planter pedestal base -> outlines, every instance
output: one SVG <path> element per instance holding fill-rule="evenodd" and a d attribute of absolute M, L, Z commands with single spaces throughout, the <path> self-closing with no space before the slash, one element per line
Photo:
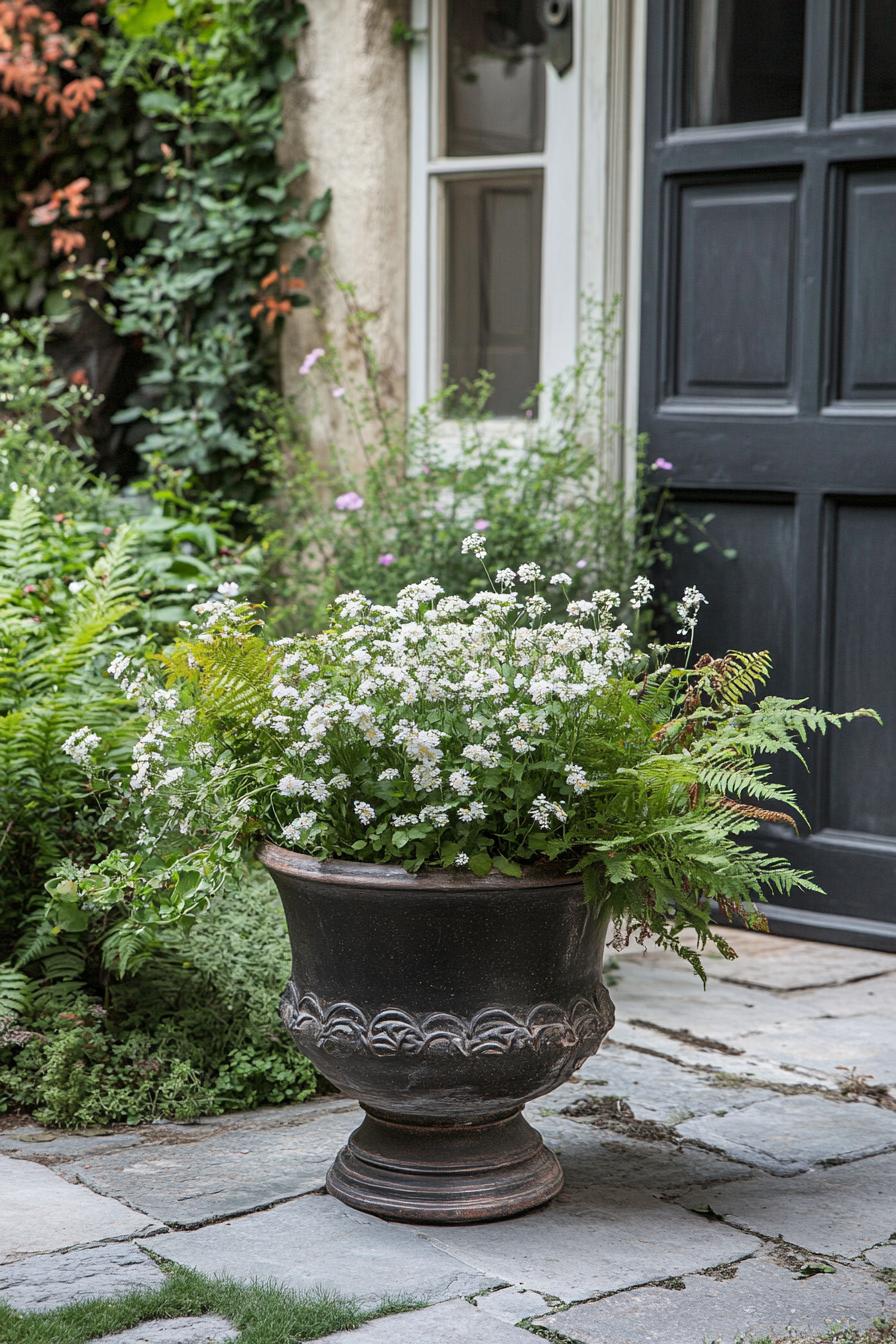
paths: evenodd
<path fill-rule="evenodd" d="M 543 1204 L 559 1192 L 564 1181 L 560 1164 L 518 1110 L 503 1116 L 470 1123 L 412 1122 L 365 1108 L 366 1117 L 337 1157 L 327 1176 L 327 1191 L 349 1205 L 383 1218 L 407 1222 L 457 1224 L 506 1218 Z"/>

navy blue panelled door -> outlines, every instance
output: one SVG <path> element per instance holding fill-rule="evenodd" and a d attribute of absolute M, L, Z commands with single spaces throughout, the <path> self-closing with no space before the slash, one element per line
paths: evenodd
<path fill-rule="evenodd" d="M 709 528 L 720 548 L 681 557 L 674 581 L 696 583 L 710 600 L 700 626 L 700 649 L 770 648 L 776 664 L 774 690 L 838 709 L 872 704 L 884 715 L 885 728 L 862 721 L 812 747 L 810 778 L 796 768 L 792 778 L 814 831 L 800 841 L 770 827 L 763 844 L 814 871 L 826 895 L 806 895 L 769 910 L 773 930 L 896 950 L 896 0 L 649 0 L 640 420 L 654 454 L 672 461 L 677 495 L 685 509 L 716 516 Z M 736 548 L 737 559 L 725 560 L 721 548 Z"/>

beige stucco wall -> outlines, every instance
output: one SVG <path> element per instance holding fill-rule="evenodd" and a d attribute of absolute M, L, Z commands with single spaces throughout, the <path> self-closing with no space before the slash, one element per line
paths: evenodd
<path fill-rule="evenodd" d="M 311 167 L 302 189 L 315 195 L 330 187 L 334 201 L 325 229 L 326 259 L 308 278 L 313 305 L 296 311 L 286 322 L 281 347 L 284 391 L 301 396 L 299 366 L 306 352 L 330 338 L 342 349 L 346 315 L 345 300 L 335 281 L 349 281 L 356 287 L 358 304 L 379 314 L 372 330 L 388 396 L 401 404 L 405 395 L 408 225 L 408 56 L 405 44 L 393 42 L 391 31 L 395 18 L 408 19 L 406 0 L 320 0 L 308 6 L 311 22 L 298 39 L 298 78 L 287 86 L 281 159 L 287 164 L 307 160 Z M 315 449 L 323 457 L 334 434 L 346 438 L 344 411 L 338 402 L 323 396 L 314 410 L 311 429 Z"/>

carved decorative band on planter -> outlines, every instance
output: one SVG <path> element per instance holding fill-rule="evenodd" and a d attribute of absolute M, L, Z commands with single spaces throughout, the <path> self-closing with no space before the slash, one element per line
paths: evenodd
<path fill-rule="evenodd" d="M 600 977 L 606 923 L 584 897 L 580 880 L 554 871 L 530 869 L 519 879 L 443 871 L 412 875 L 399 866 L 316 860 L 266 842 L 258 854 L 276 881 L 286 913 L 293 954 L 292 974 L 281 1001 L 281 1016 L 299 1048 L 336 1087 L 359 1100 L 367 1115 L 327 1174 L 328 1191 L 348 1204 L 386 1218 L 452 1224 L 505 1217 L 538 1205 L 560 1191 L 561 1165 L 520 1113 L 524 1103 L 559 1086 L 599 1047 L 614 1021 L 613 1007 Z"/>

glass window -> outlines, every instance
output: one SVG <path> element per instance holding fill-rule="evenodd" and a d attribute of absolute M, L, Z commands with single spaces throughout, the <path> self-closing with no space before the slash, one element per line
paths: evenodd
<path fill-rule="evenodd" d="M 853 0 L 851 11 L 851 53 L 848 110 L 854 113 L 896 110 L 896 0 Z"/>
<path fill-rule="evenodd" d="M 805 0 L 685 0 L 683 126 L 696 127 L 799 117 L 802 107 Z"/>
<path fill-rule="evenodd" d="M 444 358 L 450 382 L 473 380 L 482 368 L 494 375 L 494 388 L 488 409 L 497 416 L 519 416 L 522 404 L 538 381 L 542 208 L 542 179 L 540 173 L 503 174 L 488 178 L 449 179 L 444 184 L 446 235 Z"/>
<path fill-rule="evenodd" d="M 487 0 L 483 3 L 472 3 L 468 0 L 449 0 L 446 16 L 446 58 L 444 152 L 450 156 L 471 156 L 543 151 L 544 144 L 545 100 L 544 34 L 537 18 L 537 0 Z"/>

